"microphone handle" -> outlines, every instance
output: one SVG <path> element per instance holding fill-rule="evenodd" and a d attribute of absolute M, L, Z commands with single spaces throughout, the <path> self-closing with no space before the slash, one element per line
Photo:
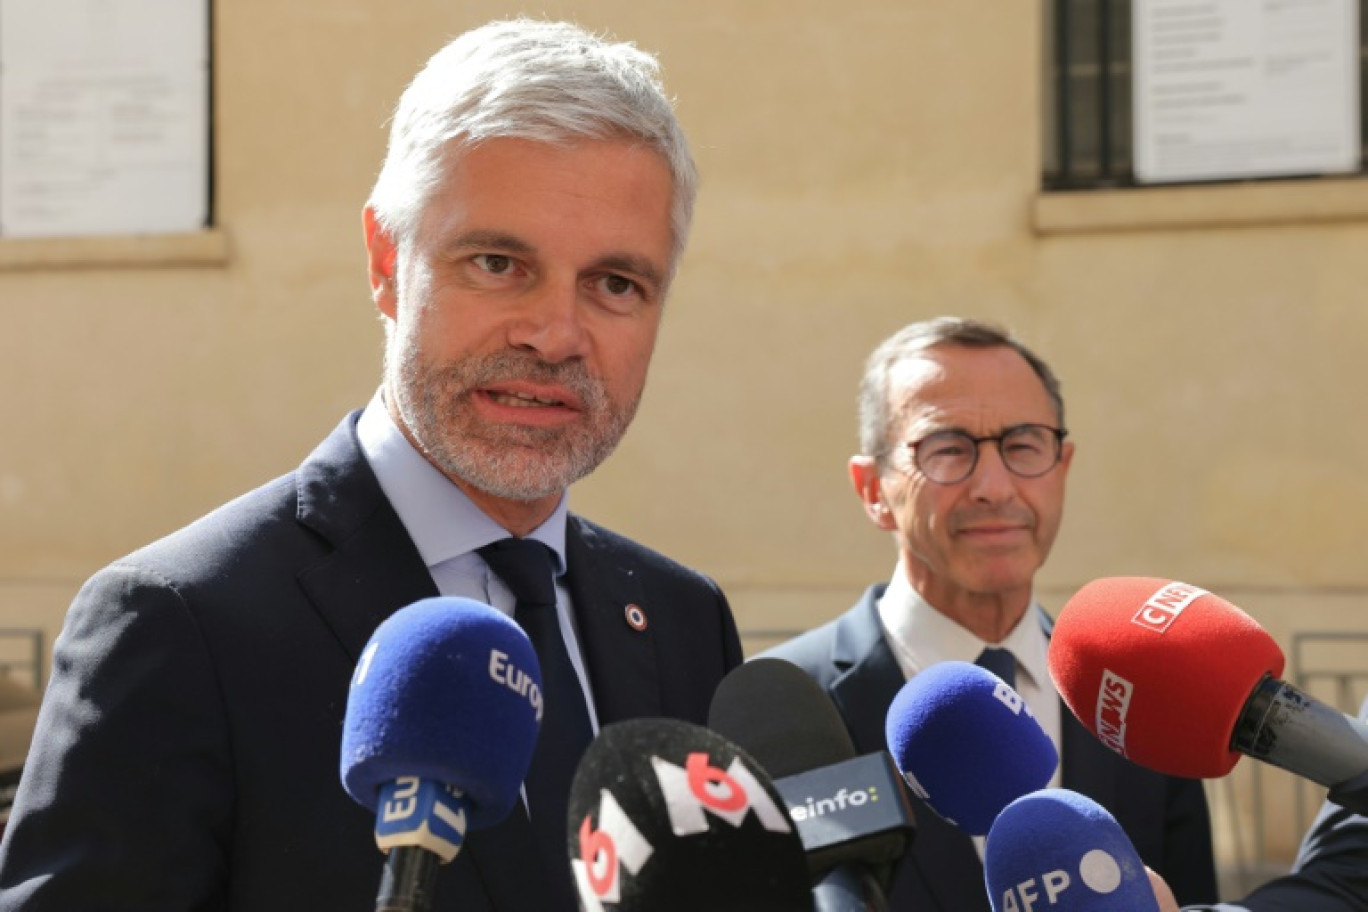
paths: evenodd
<path fill-rule="evenodd" d="M 813 887 L 814 912 L 888 912 L 887 902 L 877 879 L 866 865 L 848 864 L 836 866 Z"/>
<path fill-rule="evenodd" d="M 1332 789 L 1343 786 L 1345 791 L 1352 794 L 1355 780 L 1368 774 L 1368 725 L 1335 709 L 1281 680 L 1265 675 L 1244 705 L 1232 736 L 1231 748 Z M 1365 789 L 1360 782 L 1358 792 Z"/>
<path fill-rule="evenodd" d="M 376 900 L 375 912 L 429 912 L 433 907 L 433 897 L 438 867 L 441 861 L 437 854 L 417 846 L 401 846 L 392 849 L 388 854 Z"/>

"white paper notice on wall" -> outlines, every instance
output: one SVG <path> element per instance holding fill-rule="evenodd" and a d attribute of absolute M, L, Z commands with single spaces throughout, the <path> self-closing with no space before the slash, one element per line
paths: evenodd
<path fill-rule="evenodd" d="M 0 0 L 0 237 L 42 237 L 189 232 L 206 228 L 209 203 L 209 0 Z"/>
<path fill-rule="evenodd" d="M 1141 183 L 1231 179 L 1358 171 L 1360 158 L 1358 0 L 1132 0 L 1134 173 Z"/>

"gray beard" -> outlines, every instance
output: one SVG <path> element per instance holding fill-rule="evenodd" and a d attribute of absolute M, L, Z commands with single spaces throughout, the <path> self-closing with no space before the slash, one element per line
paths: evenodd
<path fill-rule="evenodd" d="M 626 404 L 612 403 L 600 382 L 588 373 L 581 360 L 549 364 L 530 354 L 507 350 L 490 355 L 474 356 L 440 368 L 420 361 L 408 351 L 392 367 L 389 388 L 404 422 L 426 458 L 447 475 L 500 499 L 529 503 L 562 493 L 573 482 L 592 472 L 616 448 L 636 412 L 639 396 Z M 549 428 L 487 424 L 477 417 L 470 399 L 476 389 L 515 378 L 568 386 L 581 400 L 588 422 L 569 427 Z"/>

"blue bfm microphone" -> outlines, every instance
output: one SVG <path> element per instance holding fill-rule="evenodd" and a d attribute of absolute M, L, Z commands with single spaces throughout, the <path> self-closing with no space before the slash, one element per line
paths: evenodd
<path fill-rule="evenodd" d="M 467 832 L 501 822 L 513 808 L 531 760 L 542 713 L 540 671 L 533 647 L 517 623 L 493 607 L 470 599 L 441 597 L 418 601 L 398 611 L 375 629 L 355 669 L 345 714 L 340 767 L 343 786 L 354 800 L 377 814 L 376 842 L 388 855 L 377 899 L 376 912 L 421 912 L 431 908 L 438 863 L 449 863 L 459 853 Z"/>
<path fill-rule="evenodd" d="M 1048 785 L 1058 765 L 1058 752 L 1019 694 L 994 674 L 974 664 L 960 661 L 933 663 L 906 682 L 892 701 L 886 716 L 886 744 L 910 788 L 940 816 L 971 836 L 985 836 L 999 813 L 1013 800 Z"/>
<path fill-rule="evenodd" d="M 985 879 L 993 912 L 1158 912 L 1158 902 L 1142 861 L 1118 822 L 1100 805 L 1083 795 L 1064 789 L 1045 789 L 1020 797 L 1005 808 L 989 830 L 985 850 Z"/>

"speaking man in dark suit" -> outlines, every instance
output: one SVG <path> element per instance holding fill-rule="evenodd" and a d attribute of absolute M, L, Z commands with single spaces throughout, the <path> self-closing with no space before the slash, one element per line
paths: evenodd
<path fill-rule="evenodd" d="M 582 749 L 596 726 L 631 717 L 672 716 L 703 723 L 715 685 L 742 657 L 728 602 L 709 579 L 567 511 L 566 488 L 600 464 L 626 431 L 641 395 L 668 287 L 689 227 L 697 179 L 689 152 L 650 55 L 562 23 L 497 22 L 459 37 L 434 56 L 404 92 L 393 120 L 387 158 L 363 215 L 370 284 L 386 335 L 383 381 L 370 405 L 350 416 L 294 471 L 97 573 L 78 594 L 59 642 L 28 765 L 0 855 L 0 910 L 368 910 L 373 908 L 383 860 L 373 838 L 374 817 L 346 797 L 339 782 L 339 744 L 351 673 L 372 630 L 395 609 L 436 594 L 476 597 L 511 612 L 521 597 L 499 553 L 528 550 L 535 570 L 554 580 L 557 642 L 570 689 L 554 690 L 543 643 L 535 641 L 547 680 L 547 716 L 560 707 L 583 722 L 572 750 Z M 535 791 L 536 758 L 521 804 L 501 826 L 472 833 L 460 857 L 439 872 L 437 908 L 475 912 L 573 912 L 564 838 L 566 788 Z"/>
<path fill-rule="evenodd" d="M 944 317 L 908 325 L 880 345 L 868 359 L 860 393 L 860 454 L 849 460 L 850 477 L 869 519 L 897 542 L 898 562 L 888 583 L 870 587 L 857 605 L 837 619 L 772 650 L 769 654 L 796 662 L 824 686 L 841 712 L 860 751 L 885 750 L 884 721 L 890 702 L 908 678 L 944 660 L 978 661 L 1014 685 L 1060 750 L 1062 771 L 1053 783 L 1086 794 L 1110 810 L 1129 834 L 1144 861 L 1164 876 L 1185 902 L 1210 901 L 1216 892 L 1208 810 L 1200 782 L 1165 777 L 1139 768 L 1107 750 L 1067 713 L 1047 673 L 1047 646 L 1051 621 L 1033 597 L 1033 576 L 1047 558 L 1061 520 L 1067 474 L 1075 447 L 1066 438 L 1061 387 L 1047 364 L 1005 332 L 972 320 Z M 919 832 L 895 875 L 889 903 L 893 912 L 988 912 L 979 844 L 914 798 Z"/>

